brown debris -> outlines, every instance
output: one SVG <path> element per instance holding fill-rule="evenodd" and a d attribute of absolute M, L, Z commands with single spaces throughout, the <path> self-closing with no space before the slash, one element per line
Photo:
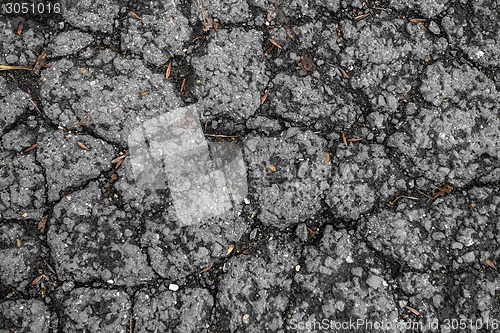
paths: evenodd
<path fill-rule="evenodd" d="M 488 260 L 485 260 L 486 265 L 487 265 L 492 268 L 496 270 L 497 270 L 496 266 L 491 260 L 487 259 Z"/>
<path fill-rule="evenodd" d="M 121 155 L 117 157 L 110 162 L 113 163 L 113 164 L 119 162 L 119 161 L 124 159 L 129 155 L 128 152 L 124 152 L 126 153 L 119 154 Z"/>
<path fill-rule="evenodd" d="M 306 55 L 302 56 L 301 55 L 301 59 L 298 63 L 298 65 L 302 70 L 303 72 L 307 74 L 311 74 L 315 70 L 315 66 L 313 60 L 310 56 Z"/>
<path fill-rule="evenodd" d="M 345 133 L 343 130 L 341 133 L 343 143 L 346 147 L 348 145 Z"/>
<path fill-rule="evenodd" d="M 92 120 L 92 117 L 90 113 L 86 113 L 79 121 L 75 123 L 75 127 L 80 127 L 88 125 Z"/>
<path fill-rule="evenodd" d="M 123 160 L 119 160 L 116 164 L 115 166 L 115 170 L 116 170 L 120 167 L 123 162 Z"/>
<path fill-rule="evenodd" d="M 430 196 L 421 191 L 417 189 L 417 192 L 426 197 L 427 199 L 428 197 L 428 201 L 432 201 L 442 196 L 444 196 L 452 192 L 454 188 L 451 184 L 445 184 L 438 189 L 433 192 Z"/>
<path fill-rule="evenodd" d="M 165 74 L 165 78 L 168 79 L 171 75 L 172 62 L 171 60 L 168 64 Z"/>
<path fill-rule="evenodd" d="M 187 79 L 185 77 L 182 81 L 180 91 L 180 92 L 182 95 L 185 91 L 185 87 Z"/>
<path fill-rule="evenodd" d="M 348 74 L 345 70 L 338 66 L 337 67 L 341 73 L 342 75 L 345 79 L 349 79 L 350 78 Z"/>
<path fill-rule="evenodd" d="M 48 215 L 46 215 L 42 217 L 38 223 L 37 230 L 42 234 L 44 234 L 46 229 L 46 225 L 48 221 Z"/>
<path fill-rule="evenodd" d="M 232 243 L 228 248 L 226 252 L 226 256 L 230 254 L 232 252 L 235 247 L 234 243 L 233 245 Z"/>
<path fill-rule="evenodd" d="M 50 67 L 46 64 L 46 58 L 47 54 L 46 51 L 42 51 L 42 52 L 37 58 L 34 64 L 33 69 L 33 70 L 35 74 L 39 74 L 41 68 L 46 68 Z"/>
<path fill-rule="evenodd" d="M 200 272 L 199 270 L 198 274 L 202 274 L 206 272 L 207 272 L 212 269 L 213 266 L 211 264 L 210 266 L 203 268 Z"/>
<path fill-rule="evenodd" d="M 269 42 L 275 46 L 280 49 L 282 49 L 281 45 L 278 44 L 274 39 L 270 38 L 269 39 L 268 38 Z"/>
<path fill-rule="evenodd" d="M 18 36 L 22 35 L 24 23 L 24 19 L 22 19 L 18 25 L 16 33 Z"/>
<path fill-rule="evenodd" d="M 40 282 L 42 278 L 46 278 L 47 280 L 47 276 L 45 274 L 41 274 L 41 275 L 34 279 L 31 283 L 32 287 L 33 286 Z"/>
<path fill-rule="evenodd" d="M 267 99 L 268 95 L 268 90 L 266 89 L 263 96 L 262 96 L 260 101 L 260 105 L 263 105 Z"/>
<path fill-rule="evenodd" d="M 39 115 L 42 115 L 41 111 L 36 103 L 33 99 L 30 99 L 30 101 L 34 108 L 35 108 Z"/>
<path fill-rule="evenodd" d="M 409 196 L 401 195 L 397 196 L 394 200 L 388 202 L 388 204 L 392 206 L 393 205 L 399 200 L 403 198 L 404 198 L 417 201 L 419 200 L 418 198 Z"/>
<path fill-rule="evenodd" d="M 370 16 L 371 14 L 371 12 L 367 12 L 367 13 L 362 14 L 355 17 L 354 19 L 357 21 L 363 20 L 364 19 Z"/>
<path fill-rule="evenodd" d="M 215 21 L 213 21 L 212 24 L 212 26 L 215 32 L 218 32 L 219 30 L 219 23 Z"/>
<path fill-rule="evenodd" d="M 37 143 L 35 143 L 30 146 L 26 148 L 22 151 L 22 155 L 24 153 L 26 153 L 33 150 L 37 148 L 39 144 Z"/>
<path fill-rule="evenodd" d="M 331 162 L 330 153 L 328 152 L 324 152 L 325 159 L 326 163 L 330 164 Z"/>
<path fill-rule="evenodd" d="M 425 19 L 418 18 L 417 18 L 410 19 L 410 22 L 413 23 L 422 23 L 428 21 Z"/>
<path fill-rule="evenodd" d="M 132 11 L 129 12 L 129 13 L 131 16 L 132 17 L 135 19 L 140 20 L 142 20 L 142 18 L 134 12 Z"/>
<path fill-rule="evenodd" d="M 77 143 L 79 147 L 87 151 L 91 151 L 90 150 L 86 145 L 79 141 Z"/>
<path fill-rule="evenodd" d="M 270 165 L 268 168 L 272 173 L 273 171 L 273 173 L 277 171 L 277 169 L 274 165 Z"/>
<path fill-rule="evenodd" d="M 421 314 L 418 310 L 413 308 L 409 306 L 405 306 L 405 308 L 417 316 L 420 316 Z"/>

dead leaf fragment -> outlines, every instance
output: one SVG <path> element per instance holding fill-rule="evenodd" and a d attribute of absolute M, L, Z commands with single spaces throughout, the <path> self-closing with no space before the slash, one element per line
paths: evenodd
<path fill-rule="evenodd" d="M 42 234 L 44 234 L 46 229 L 46 225 L 48 221 L 48 215 L 46 215 L 42 217 L 38 223 L 37 230 Z"/>
<path fill-rule="evenodd" d="M 35 149 L 38 147 L 38 143 L 35 143 L 33 144 L 22 151 L 22 153 L 26 153 Z"/>
<path fill-rule="evenodd" d="M 355 20 L 358 21 L 362 20 L 366 18 L 372 14 L 369 12 L 362 14 L 355 17 Z"/>
<path fill-rule="evenodd" d="M 419 311 L 409 306 L 405 306 L 405 308 L 409 310 L 411 312 L 417 316 L 419 316 L 422 314 Z"/>
<path fill-rule="evenodd" d="M 134 12 L 132 11 L 129 12 L 132 17 L 138 20 L 142 20 L 142 18 Z"/>
<path fill-rule="evenodd" d="M 350 78 L 348 74 L 345 70 L 338 66 L 337 67 L 341 73 L 342 75 L 345 79 L 349 79 Z"/>
<path fill-rule="evenodd" d="M 260 105 L 263 105 L 267 99 L 268 95 L 268 90 L 265 90 L 265 92 L 263 96 L 261 98 Z"/>
<path fill-rule="evenodd" d="M 16 239 L 16 245 L 19 249 L 21 247 L 22 243 L 20 239 Z"/>
<path fill-rule="evenodd" d="M 212 24 L 212 26 L 215 32 L 218 32 L 219 30 L 219 23 L 215 21 L 213 21 Z"/>
<path fill-rule="evenodd" d="M 88 72 L 88 69 L 82 68 L 80 68 L 79 71 L 80 74 L 83 74 Z"/>
<path fill-rule="evenodd" d="M 16 32 L 18 36 L 22 35 L 24 23 L 24 19 L 22 19 L 20 23 L 18 25 L 17 30 Z"/>
<path fill-rule="evenodd" d="M 119 162 L 119 161 L 124 159 L 128 156 L 128 152 L 126 152 L 112 160 L 111 163 L 114 163 L 112 164 Z"/>
<path fill-rule="evenodd" d="M 277 47 L 277 48 L 282 49 L 282 46 L 273 39 L 271 38 L 268 39 L 270 43 Z"/>
<path fill-rule="evenodd" d="M 79 147 L 87 151 L 91 151 L 90 150 L 86 145 L 79 141 L 77 143 Z"/>
<path fill-rule="evenodd" d="M 213 267 L 211 266 L 209 266 L 201 270 L 198 274 L 202 274 L 208 271 Z"/>
<path fill-rule="evenodd" d="M 330 164 L 331 162 L 330 153 L 328 152 L 324 152 L 325 159 L 326 163 Z"/>
<path fill-rule="evenodd" d="M 274 165 L 271 165 L 268 167 L 270 171 L 274 173 L 275 171 L 276 173 L 277 169 Z"/>
<path fill-rule="evenodd" d="M 32 286 L 36 285 L 42 278 L 47 277 L 43 274 L 41 274 L 41 275 L 34 279 L 31 283 Z"/>
<path fill-rule="evenodd" d="M 343 143 L 346 147 L 348 145 L 345 133 L 343 130 L 341 133 Z"/>
<path fill-rule="evenodd" d="M 228 248 L 226 252 L 226 256 L 230 254 L 232 252 L 235 247 L 234 243 L 233 245 L 232 243 Z"/>
<path fill-rule="evenodd" d="M 45 60 L 47 55 L 46 51 L 42 51 L 42 52 L 37 58 L 33 66 L 33 71 L 35 74 L 39 74 L 41 68 L 46 68 L 50 67 L 46 64 L 46 60 Z"/>
<path fill-rule="evenodd" d="M 418 18 L 414 18 L 409 20 L 411 21 L 409 22 L 414 23 L 420 23 L 428 21 L 425 19 Z"/>
<path fill-rule="evenodd" d="M 182 95 L 185 91 L 185 87 L 187 79 L 185 77 L 182 81 L 180 91 L 180 92 Z"/>
<path fill-rule="evenodd" d="M 315 66 L 313 60 L 310 56 L 306 55 L 305 56 L 301 56 L 301 60 L 298 63 L 298 65 L 302 70 L 304 72 L 307 74 L 311 74 L 315 70 Z"/>
<path fill-rule="evenodd" d="M 172 61 L 170 61 L 167 67 L 165 74 L 165 78 L 168 79 L 171 75 Z"/>
<path fill-rule="evenodd" d="M 496 270 L 497 270 L 496 266 L 495 265 L 491 260 L 487 259 L 486 261 L 485 259 L 485 263 L 490 267 Z"/>

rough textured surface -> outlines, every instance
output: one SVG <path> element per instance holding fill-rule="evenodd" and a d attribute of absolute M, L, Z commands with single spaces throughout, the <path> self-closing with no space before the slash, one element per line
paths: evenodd
<path fill-rule="evenodd" d="M 187 288 L 177 292 L 166 290 L 165 285 L 158 289 L 144 290 L 140 290 L 135 296 L 134 314 L 136 321 L 137 331 L 142 333 L 151 332 L 204 332 L 208 330 L 210 326 L 210 320 L 211 310 L 214 304 L 213 296 L 205 289 L 197 288 Z"/>
<path fill-rule="evenodd" d="M 231 0 L 67 1 L 61 13 L 0 16 L 0 332 L 84 333 L 224 332 L 495 332 L 500 326 L 498 269 L 500 265 L 500 39 L 498 18 L 500 5 L 496 0 L 465 1 Z M 405 329 L 376 329 L 382 324 L 405 325 Z"/>

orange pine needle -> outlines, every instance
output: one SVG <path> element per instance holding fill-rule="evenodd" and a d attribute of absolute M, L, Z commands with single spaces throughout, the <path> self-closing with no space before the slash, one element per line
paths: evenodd
<path fill-rule="evenodd" d="M 268 38 L 269 42 L 275 46 L 280 49 L 282 49 L 281 45 L 278 44 L 274 39 L 270 38 L 269 39 Z"/>
<path fill-rule="evenodd" d="M 261 98 L 260 105 L 263 105 L 267 99 L 268 95 L 268 90 L 265 90 L 265 92 L 263 96 Z"/>
<path fill-rule="evenodd" d="M 165 77 L 167 79 L 171 76 L 171 72 L 172 62 L 171 60 L 168 65 L 166 70 Z"/>
<path fill-rule="evenodd" d="M 490 267 L 496 270 L 497 270 L 496 266 L 495 265 L 491 260 L 487 259 L 486 261 L 485 259 L 485 263 Z"/>
<path fill-rule="evenodd" d="M 90 150 L 87 146 L 82 143 L 83 142 L 78 141 L 77 143 L 79 147 L 87 151 L 91 151 Z"/>
<path fill-rule="evenodd" d="M 33 144 L 22 151 L 22 153 L 26 153 L 37 148 L 38 147 L 38 143 L 34 143 L 36 144 Z"/>
<path fill-rule="evenodd" d="M 17 31 L 16 32 L 19 37 L 22 34 L 23 30 L 24 22 L 24 18 L 19 24 L 17 28 Z"/>
<path fill-rule="evenodd" d="M 188 79 L 184 78 L 182 81 L 180 91 L 181 94 L 184 93 L 185 89 L 186 81 Z"/>
<path fill-rule="evenodd" d="M 337 67 L 345 79 L 349 79 L 350 78 L 346 71 L 340 67 L 338 65 Z"/>
<path fill-rule="evenodd" d="M 345 146 L 346 146 L 348 145 L 345 133 L 346 132 L 342 131 L 341 136 L 342 136 L 342 140 Z"/>
<path fill-rule="evenodd" d="M 422 314 L 419 311 L 409 306 L 405 306 L 405 308 L 409 310 L 411 312 L 417 316 L 419 316 Z"/>
<path fill-rule="evenodd" d="M 138 20 L 142 20 L 142 18 L 138 15 L 135 13 L 131 11 L 129 12 L 132 17 Z"/>

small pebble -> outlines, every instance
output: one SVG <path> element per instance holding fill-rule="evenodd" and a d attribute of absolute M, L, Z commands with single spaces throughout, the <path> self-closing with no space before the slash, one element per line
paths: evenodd
<path fill-rule="evenodd" d="M 242 320 L 243 324 L 247 324 L 245 325 L 249 324 L 249 320 L 250 318 L 249 314 L 245 314 L 242 316 Z"/>
<path fill-rule="evenodd" d="M 179 290 L 179 286 L 176 284 L 169 284 L 169 290 L 174 291 L 174 292 Z"/>

